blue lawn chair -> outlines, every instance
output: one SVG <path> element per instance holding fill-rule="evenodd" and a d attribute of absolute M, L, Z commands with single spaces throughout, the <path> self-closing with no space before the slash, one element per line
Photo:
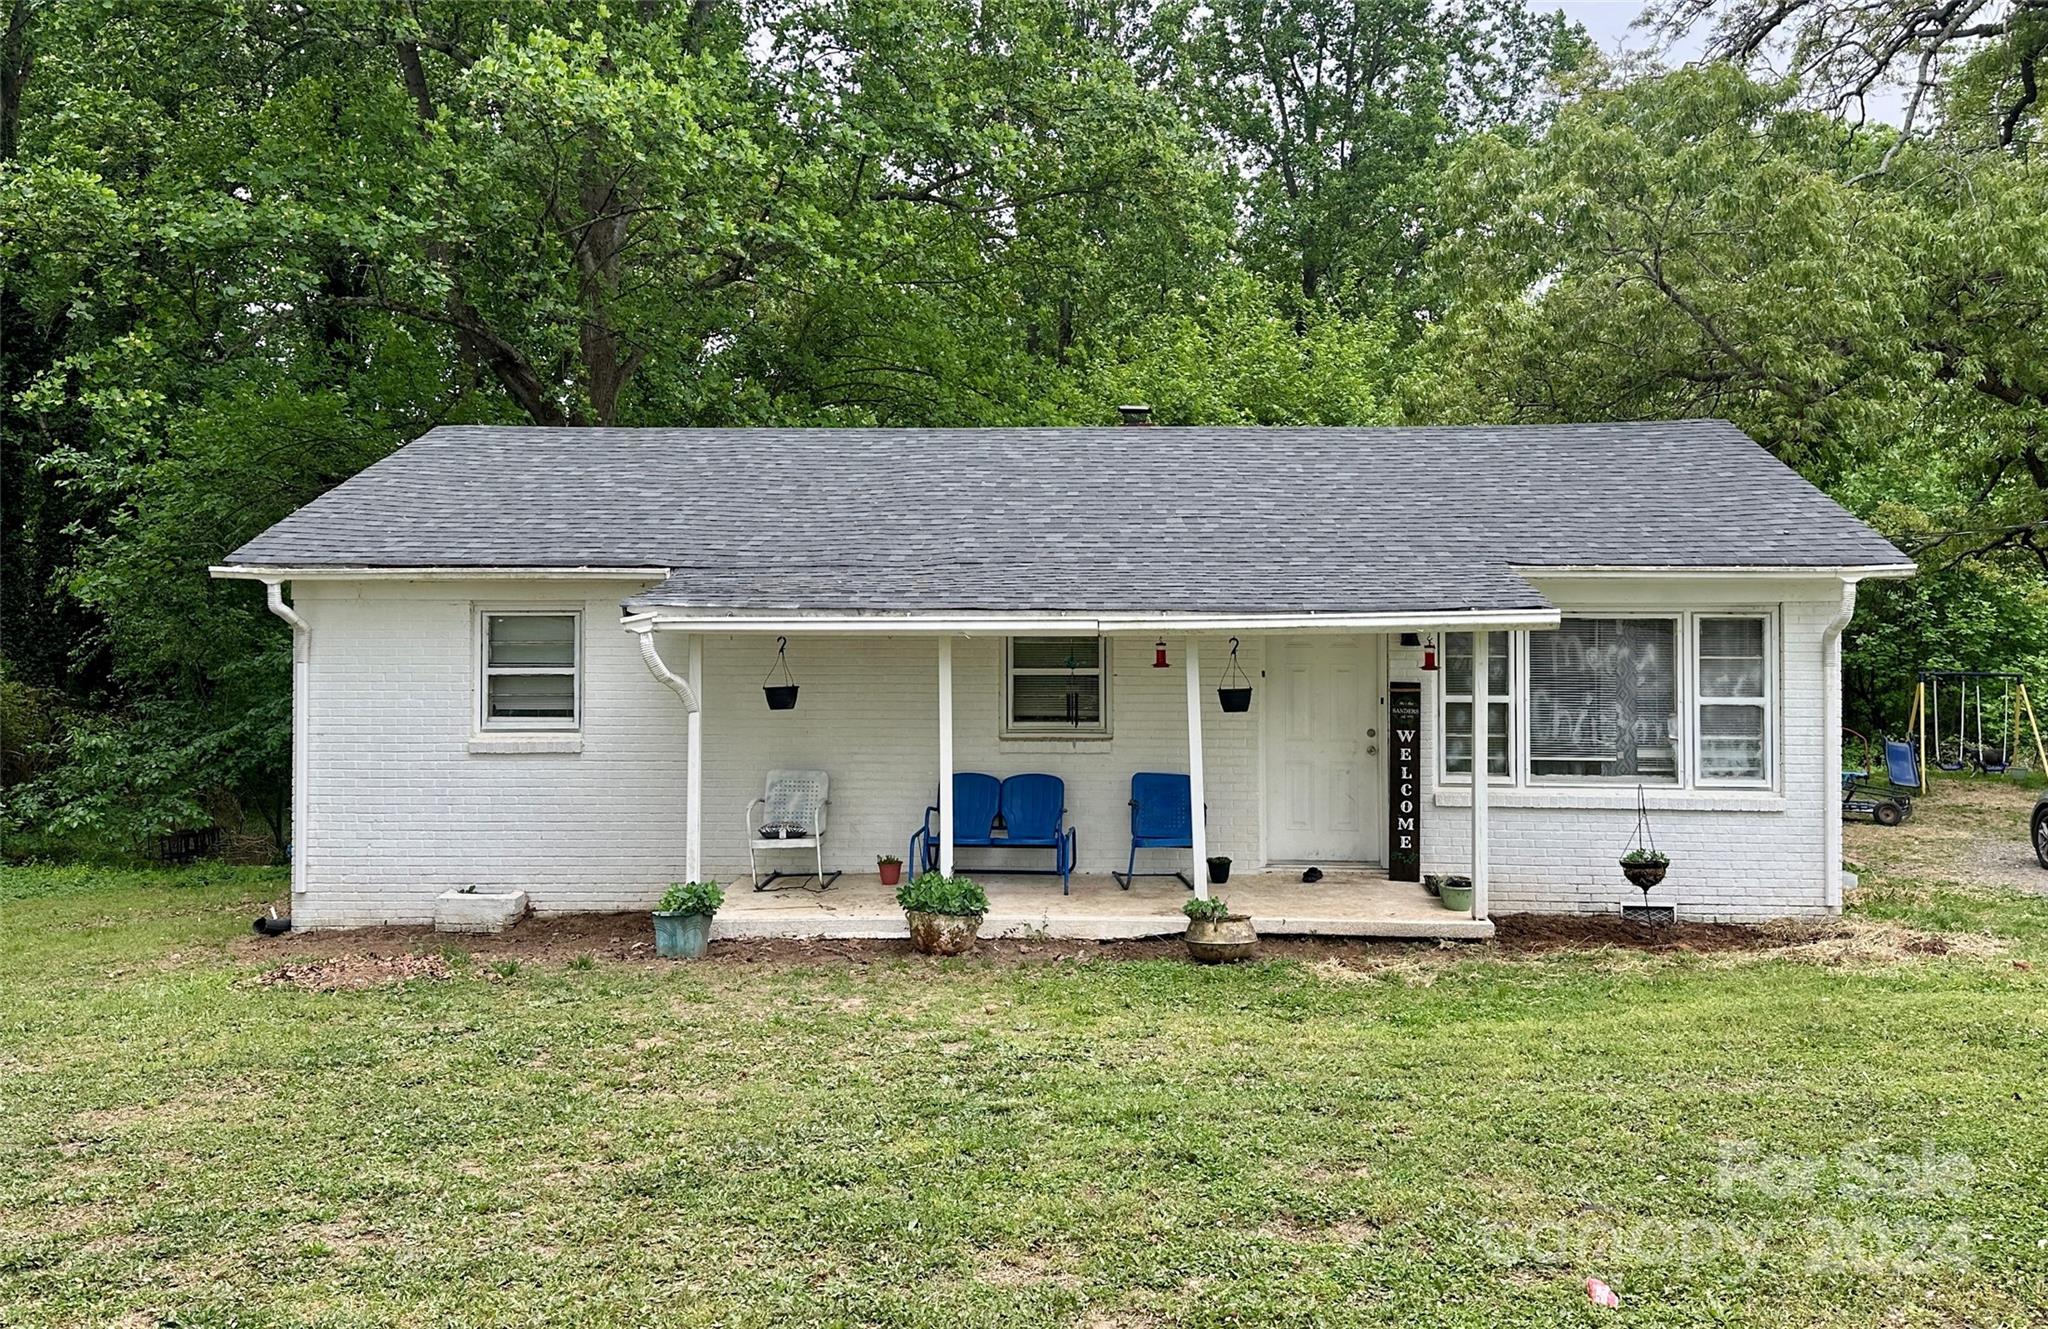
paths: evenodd
<path fill-rule="evenodd" d="M 1002 780 L 1000 806 L 1005 835 L 994 843 L 996 847 L 1049 847 L 1055 850 L 1055 863 L 1051 871 L 1061 877 L 1063 894 L 1070 893 L 1070 877 L 1077 851 L 1077 830 L 1064 827 L 1064 781 L 1048 774 L 1019 774 Z"/>
<path fill-rule="evenodd" d="M 954 846 L 985 847 L 1001 843 L 993 833 L 1000 806 L 1001 782 L 991 775 L 957 771 L 953 777 L 953 800 L 955 829 Z M 912 872 L 936 870 L 939 842 L 938 818 L 941 809 L 934 804 L 926 809 L 924 822 L 911 838 L 907 858 Z"/>
<path fill-rule="evenodd" d="M 1174 876 L 1192 891 L 1194 883 L 1181 871 L 1136 874 L 1135 869 L 1136 852 L 1142 848 L 1193 848 L 1193 816 L 1190 778 L 1187 774 L 1142 772 L 1133 775 L 1131 783 L 1131 852 L 1126 874 L 1113 874 L 1121 887 L 1128 890 L 1135 875 Z"/>

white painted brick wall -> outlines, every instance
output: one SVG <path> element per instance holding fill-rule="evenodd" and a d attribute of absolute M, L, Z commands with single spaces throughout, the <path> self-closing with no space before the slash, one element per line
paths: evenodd
<path fill-rule="evenodd" d="M 1652 904 L 1675 904 L 1685 918 L 1736 922 L 1822 913 L 1827 910 L 1825 830 L 1839 823 L 1839 791 L 1826 788 L 1823 686 L 1822 641 L 1825 625 L 1840 609 L 1839 581 L 1776 583 L 1764 594 L 1735 582 L 1539 583 L 1565 612 L 1620 608 L 1777 610 L 1779 787 L 1768 790 L 1646 788 L 1655 841 L 1673 859 L 1667 878 L 1649 896 Z M 1606 913 L 1644 900 L 1621 876 L 1617 860 L 1629 846 L 1636 822 L 1634 786 L 1598 791 L 1541 786 L 1506 787 L 1490 785 L 1489 825 L 1491 912 Z M 1424 682 L 1425 722 L 1424 866 L 1427 871 L 1464 873 L 1470 870 L 1470 789 L 1439 787 L 1436 684 L 1443 674 L 1420 672 L 1420 651 L 1394 649 L 1390 675 Z"/>
<path fill-rule="evenodd" d="M 297 838 L 309 881 L 294 910 L 301 927 L 430 921 L 438 892 L 470 884 L 526 889 L 537 912 L 647 908 L 683 870 L 684 710 L 645 670 L 632 637 L 617 625 L 619 603 L 636 583 L 302 582 L 294 598 L 311 625 L 308 822 Z M 772 656 L 772 637 L 716 635 L 705 642 L 705 871 L 729 883 L 746 871 L 742 815 L 771 767 L 820 766 L 834 775 L 828 865 L 866 872 L 881 853 L 902 854 L 936 788 L 936 643 L 930 638 L 793 638 L 789 659 L 803 690 L 797 711 L 768 712 L 758 688 Z M 1675 866 L 1659 895 L 1695 917 L 1758 918 L 1823 909 L 1821 723 L 1820 629 L 1839 603 L 1835 582 L 1796 585 L 1781 617 L 1783 793 L 1660 796 L 1653 823 Z M 1114 642 L 1113 740 L 1000 738 L 1000 639 L 976 637 L 955 643 L 956 767 L 998 775 L 1041 770 L 1064 778 L 1084 872 L 1122 868 L 1128 848 L 1128 779 L 1134 770 L 1185 770 L 1185 681 L 1180 640 L 1169 639 L 1173 669 L 1153 670 L 1151 638 Z M 475 752 L 475 606 L 583 608 L 584 720 L 580 752 Z M 1612 910 L 1632 896 L 1614 864 L 1634 824 L 1632 788 L 1592 796 L 1606 807 L 1511 807 L 1515 794 L 1495 792 L 1493 895 L 1495 912 Z M 1227 647 L 1221 636 L 1202 640 L 1210 851 L 1249 865 L 1259 861 L 1262 695 L 1248 715 L 1223 715 L 1211 699 Z M 1468 793 L 1436 790 L 1435 697 L 1426 693 L 1425 863 L 1432 870 L 1462 870 L 1469 840 Z M 1756 606 L 1755 592 L 1741 586 L 1635 582 L 1624 587 L 1549 586 L 1558 602 Z M 1390 649 L 1392 676 L 1422 678 L 1415 650 Z M 1256 638 L 1246 638 L 1240 660 L 1260 684 L 1263 656 Z M 663 654 L 680 673 L 686 652 L 680 636 L 664 635 Z M 1153 851 L 1139 866 L 1180 867 L 1179 852 Z M 991 857 L 961 850 L 962 867 L 1031 855 Z"/>

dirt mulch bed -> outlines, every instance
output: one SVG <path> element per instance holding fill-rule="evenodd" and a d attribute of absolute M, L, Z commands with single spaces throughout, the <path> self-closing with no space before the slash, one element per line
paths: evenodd
<path fill-rule="evenodd" d="M 328 981 L 320 962 L 346 961 L 375 966 L 413 957 L 436 960 L 446 951 L 464 952 L 483 962 L 507 958 L 523 963 L 562 964 L 581 957 L 628 963 L 657 963 L 647 918 L 638 912 L 570 914 L 528 919 L 504 934 L 441 934 L 426 926 L 331 930 L 244 939 L 241 946 L 251 959 L 283 963 L 278 982 L 304 987 Z M 1651 953 L 1700 953 L 1767 950 L 1788 944 L 1783 929 L 1709 923 L 1646 925 L 1610 916 L 1511 915 L 1496 919 L 1497 935 L 1492 944 L 1307 937 L 1267 937 L 1260 944 L 1263 957 L 1297 959 L 1308 963 L 1373 964 L 1433 951 L 1526 955 L 1613 948 Z M 713 944 L 703 964 L 780 967 L 866 963 L 917 958 L 906 940 L 816 939 L 725 940 Z M 1178 936 L 1103 942 L 1067 940 L 984 940 L 973 955 L 982 962 L 1017 965 L 1180 958 L 1186 953 Z M 366 978 L 368 982 L 443 975 L 391 973 Z M 330 987 L 349 987 L 338 968 Z"/>
<path fill-rule="evenodd" d="M 285 963 L 258 976 L 254 981 L 261 986 L 283 987 L 309 991 L 349 991 L 418 979 L 443 980 L 453 977 L 455 969 L 440 955 L 374 956 L 343 954 L 311 960 Z"/>

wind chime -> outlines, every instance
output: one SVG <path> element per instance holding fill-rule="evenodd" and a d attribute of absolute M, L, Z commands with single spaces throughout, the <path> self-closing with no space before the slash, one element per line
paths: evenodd
<path fill-rule="evenodd" d="M 786 635 L 777 638 L 775 658 L 764 680 L 763 688 L 767 706 L 771 710 L 783 711 L 796 709 L 799 688 L 786 662 Z M 779 684 L 775 681 L 778 668 L 782 679 Z"/>
<path fill-rule="evenodd" d="M 1078 729 L 1081 724 L 1081 696 L 1076 672 L 1077 660 L 1071 649 L 1065 661 L 1067 671 L 1065 704 L 1067 718 L 1070 726 Z"/>

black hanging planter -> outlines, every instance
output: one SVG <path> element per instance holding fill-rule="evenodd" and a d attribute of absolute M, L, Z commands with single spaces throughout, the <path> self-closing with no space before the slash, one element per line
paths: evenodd
<path fill-rule="evenodd" d="M 1250 710 L 1253 690 L 1249 679 L 1238 663 L 1239 638 L 1233 637 L 1230 641 L 1230 658 L 1217 691 L 1221 710 L 1226 713 L 1244 713 Z"/>
<path fill-rule="evenodd" d="M 763 689 L 768 709 L 775 711 L 788 711 L 796 708 L 799 689 L 793 678 L 786 661 L 786 637 L 778 637 L 775 662 L 771 667 L 764 681 Z M 783 675 L 781 684 L 773 681 L 778 667 Z"/>
<path fill-rule="evenodd" d="M 1675 905 L 1651 906 L 1648 901 L 1649 892 L 1664 880 L 1669 864 L 1668 856 L 1656 848 L 1647 812 L 1645 790 L 1639 784 L 1637 827 L 1629 847 L 1618 861 L 1625 879 L 1643 892 L 1644 903 L 1639 906 L 1623 905 L 1622 918 L 1631 922 L 1666 924 L 1676 922 Z"/>

